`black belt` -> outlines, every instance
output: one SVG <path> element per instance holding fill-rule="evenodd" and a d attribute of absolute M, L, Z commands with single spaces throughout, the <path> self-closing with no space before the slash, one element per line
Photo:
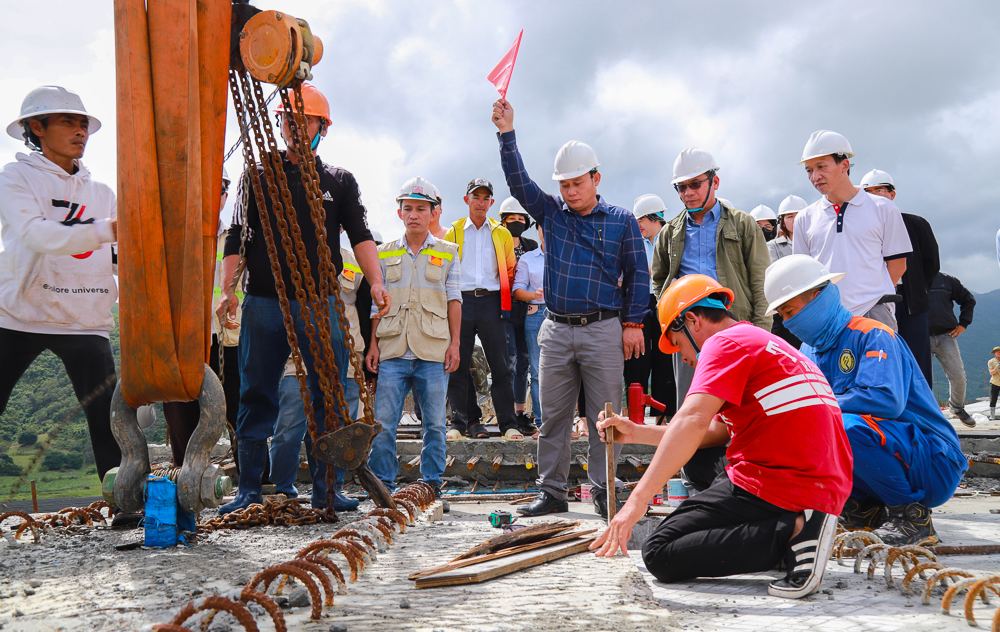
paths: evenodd
<path fill-rule="evenodd" d="M 559 315 L 549 312 L 547 318 L 558 323 L 574 326 L 581 326 L 600 321 L 618 317 L 621 312 L 618 310 L 600 310 L 589 314 L 573 315 Z"/>
<path fill-rule="evenodd" d="M 886 294 L 880 298 L 876 304 L 882 304 L 894 302 L 901 302 L 903 297 L 899 294 Z"/>
<path fill-rule="evenodd" d="M 462 294 L 465 295 L 477 297 L 482 297 L 494 295 L 499 294 L 499 290 L 487 290 L 482 288 L 478 288 L 472 291 L 463 291 Z"/>

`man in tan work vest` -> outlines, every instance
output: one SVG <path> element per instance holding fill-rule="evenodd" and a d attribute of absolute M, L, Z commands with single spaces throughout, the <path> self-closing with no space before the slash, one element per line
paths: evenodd
<path fill-rule="evenodd" d="M 396 452 L 396 430 L 401 417 L 405 396 L 411 388 L 422 411 L 423 437 L 420 466 L 422 479 L 439 493 L 445 468 L 446 448 L 445 405 L 449 376 L 459 365 L 459 341 L 462 317 L 461 271 L 457 245 L 435 238 L 428 230 L 437 201 L 434 186 L 418 176 L 404 183 L 397 200 L 400 205 L 398 213 L 407 230 L 403 237 L 378 247 L 378 255 L 384 285 L 391 298 L 389 312 L 381 318 L 376 318 L 376 308 L 372 313 L 372 340 L 366 360 L 369 370 L 379 373 L 376 397 L 376 418 L 382 423 L 383 431 L 373 441 L 369 463 L 373 472 L 390 490 L 394 489 L 398 468 Z"/>

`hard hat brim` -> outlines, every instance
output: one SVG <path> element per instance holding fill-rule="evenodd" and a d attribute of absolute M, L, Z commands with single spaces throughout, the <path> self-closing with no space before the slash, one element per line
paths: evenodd
<path fill-rule="evenodd" d="M 395 202 L 400 203 L 407 199 L 412 199 L 412 200 L 428 202 L 432 208 L 438 205 L 440 203 L 435 198 L 422 195 L 418 194 L 405 194 L 397 197 Z"/>
<path fill-rule="evenodd" d="M 671 343 L 668 338 L 665 330 L 661 335 L 658 344 L 660 351 L 666 354 L 672 354 L 676 353 L 680 351 L 679 347 L 676 346 Z"/>
<path fill-rule="evenodd" d="M 676 177 L 671 180 L 671 185 L 679 184 L 685 181 L 690 180 L 699 176 L 707 173 L 710 171 L 718 172 L 722 169 L 716 166 L 715 168 L 707 170 Z"/>
<path fill-rule="evenodd" d="M 589 169 L 574 171 L 562 174 L 557 173 L 553 173 L 552 179 L 558 181 L 573 179 L 589 173 L 594 170 L 599 168 L 601 166 L 599 164 Z"/>
<path fill-rule="evenodd" d="M 801 165 L 810 160 L 821 157 L 835 155 L 832 153 L 823 153 L 819 154 L 807 156 L 803 156 L 801 160 L 796 164 Z M 849 160 L 855 158 L 855 153 L 851 152 L 844 152 L 844 154 Z M 841 153 L 840 151 L 835 153 Z"/>
<path fill-rule="evenodd" d="M 783 295 L 768 305 L 765 316 L 769 316 L 775 314 L 780 306 L 797 296 L 801 294 L 817 287 L 827 281 L 837 283 L 845 277 L 846 273 L 828 273 L 801 288 L 799 288 Z"/>
<path fill-rule="evenodd" d="M 99 131 L 102 125 L 98 118 L 84 111 L 73 109 L 54 109 L 52 110 L 43 110 L 32 114 L 19 117 L 7 126 L 6 130 L 9 136 L 20 141 L 24 141 L 24 129 L 22 126 L 22 122 L 29 119 L 38 117 L 64 113 L 81 115 L 89 117 L 90 123 L 90 127 L 87 133 L 91 135 Z"/>

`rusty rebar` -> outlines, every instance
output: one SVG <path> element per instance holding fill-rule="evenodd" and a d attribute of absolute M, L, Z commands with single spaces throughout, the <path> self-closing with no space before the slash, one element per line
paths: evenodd
<path fill-rule="evenodd" d="M 480 454 L 472 456 L 467 462 L 467 468 L 471 470 L 474 468 L 481 458 Z"/>
<path fill-rule="evenodd" d="M 36 483 L 34 479 L 30 480 L 31 497 L 32 495 L 33 513 L 39 513 L 36 488 Z"/>
<path fill-rule="evenodd" d="M 493 459 L 492 463 L 492 467 L 494 470 L 498 470 L 502 464 L 503 460 L 503 456 L 502 455 L 498 455 Z"/>
<path fill-rule="evenodd" d="M 645 466 L 640 459 L 636 457 L 631 455 L 625 456 L 625 460 L 635 468 L 637 472 L 642 472 L 645 468 Z"/>
<path fill-rule="evenodd" d="M 576 463 L 580 465 L 584 471 L 588 471 L 588 465 L 587 458 L 582 455 L 577 455 L 574 459 Z"/>
<path fill-rule="evenodd" d="M 406 469 L 409 470 L 413 469 L 415 467 L 419 466 L 421 460 L 420 456 L 416 456 L 405 464 Z"/>

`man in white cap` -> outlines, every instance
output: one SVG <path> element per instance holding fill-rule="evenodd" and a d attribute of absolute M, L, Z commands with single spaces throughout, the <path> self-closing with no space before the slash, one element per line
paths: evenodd
<path fill-rule="evenodd" d="M 735 296 L 730 310 L 736 320 L 750 322 L 770 332 L 771 319 L 765 316 L 766 304 L 763 288 L 765 270 L 770 263 L 765 236 L 753 217 L 715 196 L 719 186 L 718 165 L 709 152 L 694 147 L 684 149 L 674 162 L 672 183 L 684 206 L 684 210 L 666 224 L 657 241 L 652 268 L 653 290 L 659 298 L 665 289 L 678 278 L 693 274 L 704 274 L 733 290 Z M 725 464 L 725 446 L 698 450 L 684 469 L 684 478 L 697 492 L 707 489 Z M 676 407 L 680 410 L 692 382 L 695 370 L 680 360 L 680 356 L 675 354 L 672 358 L 676 388 Z"/>
<path fill-rule="evenodd" d="M 501 162 L 510 191 L 545 234 L 545 275 L 543 290 L 548 316 L 539 333 L 541 388 L 540 395 L 544 419 L 539 439 L 538 454 L 541 490 L 535 501 L 517 510 L 528 517 L 566 511 L 573 411 L 579 394 L 581 378 L 586 396 L 586 416 L 589 426 L 589 479 L 595 488 L 594 501 L 598 514 L 607 517 L 609 490 L 615 490 L 615 482 L 606 480 L 606 450 L 597 433 L 595 422 L 608 401 L 617 408 L 622 400 L 622 378 L 625 359 L 644 353 L 643 321 L 648 309 L 649 276 L 639 225 L 630 211 L 607 203 L 596 191 L 601 179 L 596 153 L 589 145 L 571 140 L 556 154 L 553 178 L 559 183 L 560 197 L 547 194 L 528 176 L 516 144 L 512 107 L 503 97 L 494 103 L 492 119 L 499 131 Z"/>
<path fill-rule="evenodd" d="M 112 468 L 120 465 L 121 453 L 110 427 L 110 409 L 116 371 L 108 334 L 116 325 L 111 311 L 118 295 L 115 279 L 116 260 L 112 245 L 117 239 L 116 195 L 110 187 L 93 179 L 81 161 L 90 135 L 100 129 L 102 123 L 86 111 L 79 95 L 60 86 L 43 86 L 31 91 L 23 100 L 20 116 L 6 128 L 9 135 L 24 142 L 33 151 L 16 155 L 16 161 L 0 168 L 0 223 L 4 248 L 0 253 L 0 412 L 4 412 L 13 388 L 38 355 L 48 349 L 62 360 L 78 399 L 93 397 L 85 408 L 99 481 Z"/>
<path fill-rule="evenodd" d="M 669 415 L 675 411 L 675 390 L 672 362 L 668 354 L 663 353 L 656 344 L 659 329 L 656 308 L 656 295 L 650 282 L 649 310 L 643 322 L 643 330 L 646 352 L 637 358 L 628 359 L 625 364 L 625 384 L 626 388 L 633 383 L 641 384 L 644 392 L 666 406 L 664 414 Z M 647 263 L 651 274 L 655 247 L 659 234 L 666 222 L 664 216 L 667 209 L 662 199 L 654 194 L 644 194 L 635 199 L 633 207 L 633 214 L 636 218 L 643 238 Z M 651 407 L 649 411 L 652 416 L 661 414 Z"/>
<path fill-rule="evenodd" d="M 820 129 L 812 134 L 806 144 L 799 164 L 804 165 L 811 183 L 824 196 L 797 214 L 795 222 L 794 253 L 812 256 L 834 273 L 847 273 L 846 282 L 840 285 L 842 303 L 852 314 L 877 320 L 896 330 L 897 326 L 892 302 L 898 299 L 894 289 L 906 269 L 906 258 L 912 249 L 900 211 L 890 199 L 868 194 L 850 182 L 850 161 L 855 155 L 847 139 L 839 133 Z"/>
<path fill-rule="evenodd" d="M 923 217 L 910 213 L 901 213 L 913 251 L 906 257 L 906 270 L 897 285 L 897 292 L 902 298 L 895 310 L 899 334 L 907 343 L 929 385 L 933 386 L 932 357 L 929 329 L 930 289 L 940 269 L 940 258 L 938 245 L 930 223 Z M 874 168 L 863 177 L 860 185 L 867 193 L 895 201 L 896 188 L 890 173 Z"/>

